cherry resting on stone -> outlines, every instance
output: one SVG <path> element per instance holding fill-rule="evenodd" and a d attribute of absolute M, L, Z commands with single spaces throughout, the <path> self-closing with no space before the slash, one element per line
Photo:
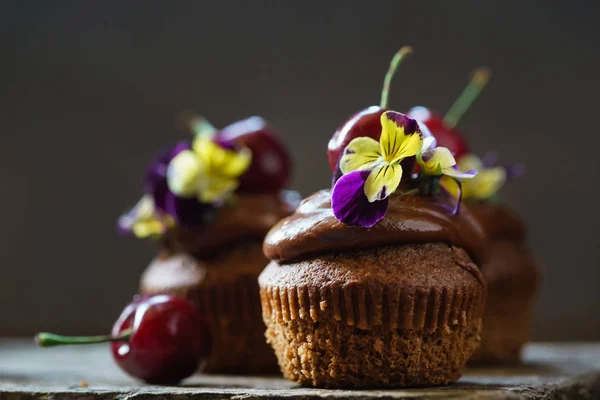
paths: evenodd
<path fill-rule="evenodd" d="M 149 383 L 160 384 L 175 384 L 193 374 L 208 355 L 210 347 L 210 335 L 207 321 L 194 305 L 185 299 L 167 295 L 156 295 L 154 296 L 136 296 L 132 302 L 127 305 L 114 325 L 111 335 L 103 336 L 73 337 L 56 335 L 48 333 L 39 333 L 34 340 L 42 347 L 110 342 L 113 357 L 118 365 L 126 372 L 132 376 Z"/>
<path fill-rule="evenodd" d="M 473 77 L 463 91 L 449 110 L 444 118 L 424 107 L 420 106 L 412 108 L 407 115 L 425 125 L 430 131 L 436 139 L 438 146 L 445 147 L 452 151 L 457 160 L 464 155 L 470 153 L 469 145 L 463 135 L 458 132 L 455 127 L 469 107 L 476 99 L 488 82 L 490 75 L 490 71 L 484 68 L 479 68 L 473 73 Z"/>

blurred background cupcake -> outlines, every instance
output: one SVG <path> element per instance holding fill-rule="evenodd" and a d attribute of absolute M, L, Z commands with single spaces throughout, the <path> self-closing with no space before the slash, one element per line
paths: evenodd
<path fill-rule="evenodd" d="M 172 146 L 155 158 L 146 175 L 146 194 L 132 210 L 120 218 L 119 227 L 124 232 L 130 232 L 141 238 L 151 237 L 158 239 L 159 253 L 143 274 L 140 285 L 142 294 L 173 294 L 191 299 L 209 319 L 212 339 L 211 352 L 203 368 L 206 373 L 263 373 L 277 370 L 272 350 L 265 343 L 257 281 L 258 275 L 268 261 L 262 253 L 262 241 L 267 231 L 281 218 L 293 212 L 299 200 L 298 193 L 282 190 L 290 175 L 290 160 L 287 152 L 273 131 L 261 117 L 252 117 L 217 131 L 203 118 L 190 118 L 189 122 L 195 134 L 193 140 L 184 141 Z"/>

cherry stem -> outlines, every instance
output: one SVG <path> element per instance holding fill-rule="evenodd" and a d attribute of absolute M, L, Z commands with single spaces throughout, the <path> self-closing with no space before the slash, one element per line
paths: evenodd
<path fill-rule="evenodd" d="M 212 136 L 217 130 L 205 117 L 201 116 L 189 111 L 182 111 L 176 118 L 177 122 L 185 128 L 191 130 L 195 136 Z"/>
<path fill-rule="evenodd" d="M 392 59 L 388 70 L 385 76 L 384 81 L 383 87 L 381 95 L 380 107 L 383 109 L 387 108 L 388 104 L 389 94 L 391 82 L 394 75 L 398 67 L 405 57 L 413 52 L 413 48 L 409 46 L 404 46 L 396 53 Z"/>
<path fill-rule="evenodd" d="M 452 106 L 450 108 L 444 117 L 443 122 L 448 128 L 454 128 L 458 123 L 469 108 L 477 98 L 489 81 L 491 73 L 487 68 L 482 67 L 475 70 L 471 80 L 463 90 Z"/>
<path fill-rule="evenodd" d="M 43 347 L 49 347 L 65 345 L 80 345 L 109 342 L 120 341 L 128 341 L 132 333 L 132 329 L 126 329 L 117 336 L 108 335 L 94 336 L 64 336 L 45 332 L 39 333 L 35 336 L 35 341 L 38 346 Z"/>

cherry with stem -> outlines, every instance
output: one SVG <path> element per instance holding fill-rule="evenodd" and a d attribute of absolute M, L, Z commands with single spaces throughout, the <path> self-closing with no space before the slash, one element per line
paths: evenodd
<path fill-rule="evenodd" d="M 201 362 L 208 356 L 210 349 L 210 332 L 207 320 L 191 302 L 186 299 L 167 295 L 156 295 L 154 296 L 137 296 L 131 303 L 127 305 L 114 325 L 110 335 L 90 336 L 66 336 L 43 332 L 36 335 L 35 342 L 42 347 L 48 347 L 64 345 L 80 345 L 109 342 L 114 360 L 124 371 L 134 377 L 150 383 L 161 384 L 174 384 L 192 375 L 198 368 Z"/>

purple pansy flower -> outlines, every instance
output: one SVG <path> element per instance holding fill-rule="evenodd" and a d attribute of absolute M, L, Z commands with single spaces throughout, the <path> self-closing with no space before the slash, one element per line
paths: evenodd
<path fill-rule="evenodd" d="M 339 178 L 335 184 L 332 191 L 332 198 L 331 202 L 334 215 L 337 219 L 346 224 L 351 226 L 372 227 L 385 216 L 388 206 L 388 198 L 373 202 L 369 202 L 364 192 L 364 185 L 371 171 L 367 170 L 357 170 L 344 175 Z"/>

